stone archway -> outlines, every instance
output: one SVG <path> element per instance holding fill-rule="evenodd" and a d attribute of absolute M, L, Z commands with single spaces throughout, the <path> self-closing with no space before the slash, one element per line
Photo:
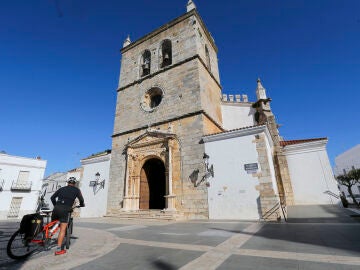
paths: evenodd
<path fill-rule="evenodd" d="M 139 209 L 164 209 L 166 206 L 165 202 L 166 188 L 166 183 L 165 166 L 163 162 L 159 159 L 155 158 L 150 158 L 152 159 L 147 160 L 142 167 L 140 175 L 140 184 Z"/>
<path fill-rule="evenodd" d="M 180 206 L 177 199 L 178 194 L 181 194 L 182 189 L 181 178 L 181 156 L 179 143 L 174 134 L 165 132 L 148 130 L 143 134 L 128 143 L 126 147 L 126 177 L 124 191 L 123 209 L 126 211 L 134 211 L 148 209 L 160 209 L 169 212 L 177 211 Z"/>

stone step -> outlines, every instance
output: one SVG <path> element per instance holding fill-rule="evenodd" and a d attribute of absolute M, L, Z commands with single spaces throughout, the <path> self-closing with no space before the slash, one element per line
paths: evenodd
<path fill-rule="evenodd" d="M 161 210 L 140 210 L 136 211 L 113 211 L 104 216 L 107 217 L 113 217 L 121 219 L 136 219 L 155 220 L 180 220 L 184 219 L 182 215 L 176 212 L 165 212 Z"/>

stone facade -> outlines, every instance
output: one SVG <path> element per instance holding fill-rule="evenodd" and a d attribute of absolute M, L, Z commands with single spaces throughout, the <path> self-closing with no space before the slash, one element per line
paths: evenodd
<path fill-rule="evenodd" d="M 210 173 L 204 163 L 206 137 L 218 134 L 224 141 L 238 132 L 243 137 L 237 142 L 240 144 L 248 140 L 249 133 L 258 128 L 262 130 L 249 145 L 242 145 L 240 152 L 245 149 L 256 159 L 261 170 L 251 176 L 255 181 L 255 188 L 252 192 L 248 181 L 245 186 L 253 198 L 258 191 L 258 204 L 260 217 L 267 220 L 277 220 L 286 214 L 286 205 L 294 205 L 294 197 L 289 168 L 276 121 L 270 106 L 271 99 L 266 96 L 266 91 L 258 78 L 256 92 L 257 102 L 250 102 L 247 95 L 222 95 L 217 59 L 217 48 L 214 41 L 196 10 L 193 2 L 189 1 L 188 12 L 134 42 L 128 37 L 123 44 L 120 77 L 117 92 L 117 99 L 112 146 L 107 214 L 119 214 L 154 209 L 186 218 L 209 218 L 209 205 L 208 182 L 203 178 Z M 238 176 L 230 175 L 235 179 L 220 179 L 238 188 L 242 185 L 236 183 Z M 250 179 L 248 175 L 243 174 L 241 181 L 246 181 Z M 216 191 L 212 190 L 211 196 L 218 199 Z M 220 150 L 210 147 L 213 154 Z M 221 159 L 217 163 L 227 167 Z M 240 216 L 246 212 L 238 211 Z"/>
<path fill-rule="evenodd" d="M 204 145 L 200 143 L 203 135 L 221 131 L 222 122 L 220 101 L 221 95 L 217 62 L 217 49 L 212 38 L 206 29 L 198 13 L 194 9 L 133 43 L 126 42 L 122 51 L 122 57 L 112 147 L 112 158 L 110 168 L 110 184 L 108 200 L 108 214 L 124 211 L 137 211 L 141 209 L 141 197 L 146 195 L 141 190 L 142 170 L 148 160 L 157 160 L 163 163 L 165 168 L 165 211 L 177 212 L 188 218 L 208 218 L 207 191 L 205 185 L 195 186 L 196 177 L 204 172 L 203 156 L 204 152 Z M 170 65 L 163 66 L 165 54 L 163 47 L 164 41 L 171 44 L 171 51 L 167 54 L 171 56 Z"/>
<path fill-rule="evenodd" d="M 259 185 L 257 186 L 260 196 L 260 205 L 262 216 L 265 220 L 278 220 L 281 216 L 278 193 L 275 185 L 273 185 L 271 171 L 272 160 L 268 160 L 273 157 L 268 152 L 269 147 L 266 147 L 266 142 L 264 134 L 258 134 L 255 139 L 256 147 L 258 154 L 258 161 L 261 168 L 261 172 L 255 175 L 259 178 Z"/>

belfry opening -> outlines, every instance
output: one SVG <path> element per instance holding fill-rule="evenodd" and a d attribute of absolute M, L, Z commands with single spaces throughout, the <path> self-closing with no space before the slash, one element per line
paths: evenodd
<path fill-rule="evenodd" d="M 139 208 L 143 210 L 148 209 L 164 209 L 165 207 L 166 178 L 165 171 L 165 166 L 163 162 L 159 159 L 155 158 L 151 158 L 145 162 L 141 170 L 140 177 L 140 197 Z"/>

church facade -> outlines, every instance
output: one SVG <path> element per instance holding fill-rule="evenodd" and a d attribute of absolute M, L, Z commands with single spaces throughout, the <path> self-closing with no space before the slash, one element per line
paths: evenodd
<path fill-rule="evenodd" d="M 274 116 L 270 107 L 271 99 L 266 96 L 266 91 L 259 79 L 256 90 L 257 98 L 256 102 L 250 102 L 246 95 L 228 95 L 222 94 L 217 59 L 217 48 L 214 41 L 197 11 L 194 3 L 189 0 L 186 13 L 134 42 L 127 38 L 121 51 L 122 56 L 112 143 L 107 210 L 108 215 L 154 211 L 176 218 L 194 219 L 201 218 L 232 218 L 248 219 L 261 218 L 275 221 L 286 214 L 286 206 L 296 204 L 292 173 L 297 171 L 289 167 L 286 146 L 310 143 L 308 140 L 294 142 L 284 141 L 279 134 Z M 315 141 L 328 142 L 323 138 L 310 140 Z M 238 174 L 228 175 L 242 167 Z M 315 148 L 309 152 L 321 151 Z M 301 159 L 294 164 L 301 164 Z M 331 182 L 331 177 L 325 181 Z M 298 181 L 313 181 L 308 179 Z"/>

